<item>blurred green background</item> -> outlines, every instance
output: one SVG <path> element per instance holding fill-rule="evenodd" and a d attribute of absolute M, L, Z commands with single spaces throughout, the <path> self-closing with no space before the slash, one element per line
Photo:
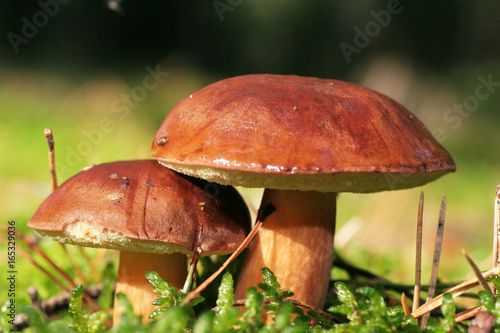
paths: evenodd
<path fill-rule="evenodd" d="M 342 194 L 339 199 L 336 247 L 348 261 L 401 283 L 413 283 L 416 214 L 420 190 L 425 192 L 423 279 L 428 282 L 441 196 L 447 194 L 448 204 L 440 276 L 444 280 L 460 280 L 472 274 L 460 252 L 463 247 L 483 270 L 491 266 L 494 194 L 500 181 L 500 123 L 500 2 L 494 0 L 422 2 L 410 1 L 260 1 L 224 0 L 192 2 L 182 1 L 170 2 L 115 0 L 101 1 L 62 0 L 4 1 L 0 3 L 0 128 L 0 225 L 13 220 L 20 231 L 31 234 L 26 224 L 38 206 L 51 191 L 44 128 L 52 128 L 55 137 L 57 170 L 60 183 L 87 165 L 117 160 L 148 158 L 152 138 L 169 110 L 186 96 L 210 83 L 231 76 L 253 73 L 293 74 L 346 80 L 370 87 L 396 99 L 420 118 L 452 155 L 458 171 L 420 189 L 360 195 Z M 18 254 L 18 293 L 37 281 L 33 274 L 39 274 Z M 65 267 L 65 258 L 53 243 L 42 242 L 43 246 Z M 1 244 L 0 266 L 6 267 L 6 249 Z M 249 191 L 249 196 L 257 206 L 259 191 Z M 157 70 L 156 82 L 149 76 Z"/>

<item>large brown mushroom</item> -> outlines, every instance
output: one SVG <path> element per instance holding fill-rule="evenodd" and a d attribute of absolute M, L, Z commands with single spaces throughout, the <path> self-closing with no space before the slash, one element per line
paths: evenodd
<path fill-rule="evenodd" d="M 455 169 L 455 164 L 450 156 L 418 119 L 402 106 L 388 97 L 359 85 L 335 80 L 293 76 L 265 75 L 248 75 L 223 80 L 203 88 L 182 101 L 169 113 L 157 133 L 152 146 L 152 154 L 164 165 L 179 172 L 223 184 L 266 188 L 261 205 L 272 202 L 277 209 L 268 219 L 251 245 L 235 293 L 236 297 L 243 298 L 247 288 L 260 282 L 260 268 L 267 266 L 276 274 L 283 287 L 291 289 L 299 300 L 319 307 L 323 305 L 330 277 L 335 229 L 336 192 L 373 192 L 409 188 L 425 184 Z"/>
<path fill-rule="evenodd" d="M 206 190 L 208 182 L 181 175 L 164 167 L 152 160 L 110 162 L 95 166 L 72 177 L 55 190 L 40 206 L 28 224 L 41 234 L 62 242 L 90 247 L 115 249 L 121 251 L 116 292 L 127 295 L 136 313 L 146 319 L 155 308 L 152 303 L 157 297 L 143 273 L 155 270 L 160 276 L 178 289 L 182 288 L 187 274 L 186 255 L 190 255 L 199 245 L 203 255 L 232 253 L 244 239 L 249 230 L 250 224 L 248 211 L 242 199 L 232 187 L 221 188 L 217 193 L 209 194 Z M 115 325 L 119 320 L 119 307 L 115 306 Z"/>

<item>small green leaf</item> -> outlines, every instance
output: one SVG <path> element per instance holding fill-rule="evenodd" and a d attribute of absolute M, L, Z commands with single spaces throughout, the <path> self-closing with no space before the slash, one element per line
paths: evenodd
<path fill-rule="evenodd" d="M 109 317 L 109 316 L 106 312 L 102 311 L 97 311 L 86 316 L 87 324 L 87 328 L 89 333 L 95 333 L 101 331 L 104 326 L 106 321 Z"/>
<path fill-rule="evenodd" d="M 495 300 L 491 293 L 485 290 L 482 290 L 478 292 L 478 294 L 479 300 L 482 306 L 483 305 L 486 309 L 486 311 L 493 312 L 495 309 Z"/>
<path fill-rule="evenodd" d="M 155 299 L 152 303 L 153 305 L 160 306 L 169 306 L 173 304 L 174 304 L 175 301 L 171 298 L 160 297 L 162 298 Z"/>
<path fill-rule="evenodd" d="M 496 290 L 500 290 L 500 277 L 499 275 L 495 275 L 490 277 L 487 279 L 490 281 L 494 284 Z"/>
<path fill-rule="evenodd" d="M 362 287 L 355 290 L 360 294 L 366 296 L 370 301 L 370 306 L 372 311 L 379 314 L 386 314 L 386 305 L 384 300 L 382 296 L 374 289 L 370 287 Z"/>
<path fill-rule="evenodd" d="M 443 296 L 443 302 L 441 306 L 442 311 L 443 313 L 443 317 L 442 324 L 447 330 L 448 328 L 450 332 L 453 327 L 454 327 L 455 323 L 455 316 L 456 308 L 451 294 L 446 292 Z"/>
<path fill-rule="evenodd" d="M 201 296 L 199 296 L 197 297 L 191 301 L 188 305 L 189 307 L 193 307 L 197 305 L 205 300 L 205 298 Z"/>
<path fill-rule="evenodd" d="M 234 296 L 233 281 L 231 273 L 225 273 L 222 278 L 222 280 L 219 289 L 219 293 L 218 298 L 216 303 L 217 307 L 215 311 L 214 328 L 219 332 L 226 332 L 230 330 L 232 326 L 236 323 L 239 315 L 239 311 L 233 308 L 234 300 Z"/>
<path fill-rule="evenodd" d="M 156 309 L 149 315 L 149 319 L 153 319 L 155 320 L 161 318 L 166 312 L 169 308 L 167 307 L 163 307 Z"/>
<path fill-rule="evenodd" d="M 69 309 L 69 313 L 73 323 L 73 327 L 74 327 L 80 332 L 87 332 L 86 323 L 84 322 L 84 318 L 82 306 L 83 292 L 83 286 L 80 284 L 73 289 L 72 294 L 70 300 Z"/>
<path fill-rule="evenodd" d="M 155 293 L 159 296 L 165 298 L 172 298 L 176 303 L 179 298 L 179 294 L 175 288 L 170 284 L 161 278 L 158 273 L 149 271 L 145 273 L 145 276 L 149 281 L 154 289 Z"/>
<path fill-rule="evenodd" d="M 222 317 L 227 312 L 233 310 L 234 299 L 233 282 L 232 277 L 230 273 L 224 273 L 219 290 L 219 296 L 217 300 L 217 308 L 216 310 L 217 318 Z"/>
<path fill-rule="evenodd" d="M 264 282 L 264 284 L 257 284 L 263 291 L 264 298 L 268 298 L 273 302 L 281 302 L 287 298 L 291 297 L 295 294 L 288 290 L 281 290 L 281 286 L 279 283 L 277 278 L 269 268 L 265 267 L 261 269 Z"/>
<path fill-rule="evenodd" d="M 265 267 L 261 269 L 261 270 L 264 282 L 271 287 L 276 289 L 280 289 L 281 286 L 280 285 L 277 279 L 277 278 L 269 268 Z"/>
<path fill-rule="evenodd" d="M 158 319 L 165 315 L 169 308 L 173 308 L 181 304 L 187 294 L 185 294 L 182 290 L 178 290 L 173 286 L 164 280 L 155 272 L 145 272 L 145 276 L 149 281 L 154 291 L 160 298 L 155 299 L 152 304 L 160 307 L 152 312 L 149 316 L 150 319 Z M 191 308 L 204 301 L 204 297 L 198 296 L 187 305 L 185 307 L 192 310 L 187 311 L 194 317 L 194 311 L 191 309 Z"/>
<path fill-rule="evenodd" d="M 342 306 L 334 307 L 333 312 L 338 312 L 346 315 L 349 320 L 354 321 L 360 324 L 362 320 L 358 311 L 358 303 L 355 298 L 353 293 L 350 290 L 345 283 L 341 282 L 336 282 L 334 285 L 337 291 L 337 296 L 340 302 L 344 303 Z"/>
<path fill-rule="evenodd" d="M 261 320 L 263 313 L 263 295 L 258 292 L 257 288 L 253 287 L 247 290 L 246 298 L 245 303 L 246 310 L 244 314 L 245 322 L 249 324 L 251 327 L 255 327 L 256 323 L 257 323 Z"/>
<path fill-rule="evenodd" d="M 337 296 L 340 301 L 344 304 L 351 307 L 356 307 L 357 303 L 353 294 L 346 285 L 345 283 L 341 282 L 336 282 L 334 285 L 337 290 Z"/>
<path fill-rule="evenodd" d="M 97 332 L 103 328 L 105 322 L 109 316 L 106 312 L 102 311 L 98 311 L 94 313 L 89 313 L 83 309 L 83 288 L 81 284 L 73 288 L 72 294 L 70 299 L 69 310 L 70 317 L 72 321 L 72 327 L 76 329 L 78 332 L 87 333 L 93 333 Z"/>

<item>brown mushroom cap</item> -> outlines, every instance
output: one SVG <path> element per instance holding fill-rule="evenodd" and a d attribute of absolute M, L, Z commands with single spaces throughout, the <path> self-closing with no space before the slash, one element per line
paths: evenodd
<path fill-rule="evenodd" d="M 197 239 L 198 229 L 202 232 L 200 245 L 205 255 L 232 252 L 244 239 L 249 230 L 250 221 L 248 211 L 242 199 L 232 187 L 216 187 L 212 196 L 204 190 L 211 189 L 206 182 L 178 174 L 151 160 L 109 162 L 95 166 L 72 177 L 55 190 L 40 206 L 27 225 L 42 234 L 66 243 L 131 251 L 161 253 L 180 252 L 186 254 L 192 253 Z"/>
<path fill-rule="evenodd" d="M 247 75 L 222 80 L 197 91 L 179 103 L 168 115 L 157 133 L 152 146 L 152 154 L 163 164 L 182 173 L 220 183 L 252 187 L 343 192 L 372 192 L 420 186 L 456 169 L 451 157 L 416 117 L 398 103 L 384 95 L 358 85 L 341 81 L 306 77 L 271 75 Z"/>

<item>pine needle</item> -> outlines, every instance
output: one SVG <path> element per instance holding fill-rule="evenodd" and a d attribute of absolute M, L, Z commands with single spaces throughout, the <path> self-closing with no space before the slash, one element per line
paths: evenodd
<path fill-rule="evenodd" d="M 462 321 L 470 319 L 476 316 L 483 308 L 483 306 L 478 306 L 461 312 L 456 315 L 455 318 L 455 322 L 458 323 Z"/>
<path fill-rule="evenodd" d="M 63 270 L 52 261 L 38 245 L 24 236 L 24 234 L 17 230 L 16 234 L 22 243 L 23 243 L 33 251 L 38 254 L 50 264 L 70 285 L 73 289 L 77 285 L 71 277 Z"/>
<path fill-rule="evenodd" d="M 71 277 L 63 270 L 53 262 L 37 244 L 30 240 L 26 238 L 26 236 L 18 230 L 16 230 L 16 235 L 22 244 L 26 246 L 31 250 L 39 255 L 51 266 L 58 272 L 63 279 L 67 281 L 72 288 L 76 287 L 77 285 Z M 88 295 L 86 291 L 83 291 L 84 296 L 86 301 L 96 310 L 100 310 L 99 305 Z M 32 256 L 28 252 L 24 251 L 24 255 L 37 267 L 43 271 L 46 275 L 50 277 L 50 274 L 37 263 L 34 260 Z M 23 250 L 20 247 L 19 250 Z M 67 287 L 62 287 L 65 289 Z"/>
<path fill-rule="evenodd" d="M 462 249 L 462 252 L 471 267 L 479 282 L 483 289 L 487 291 L 493 296 L 494 296 L 485 278 L 481 275 L 481 271 L 478 267 L 468 255 L 464 249 Z"/>
<path fill-rule="evenodd" d="M 277 209 L 270 203 L 265 206 L 259 210 L 257 218 L 258 220 L 252 230 L 245 239 L 238 247 L 234 253 L 225 261 L 221 267 L 202 283 L 195 289 L 190 292 L 183 301 L 181 305 L 185 305 L 189 303 L 197 297 L 198 297 L 203 290 L 234 260 L 247 246 L 253 239 L 257 233 L 266 218 Z"/>
<path fill-rule="evenodd" d="M 403 308 L 403 309 L 405 316 L 408 316 L 410 313 L 410 311 L 405 293 L 402 293 L 401 297 L 401 301 Z"/>
<path fill-rule="evenodd" d="M 419 307 L 420 303 L 421 279 L 421 270 L 422 248 L 422 243 L 423 221 L 424 194 L 422 190 L 420 197 L 418 211 L 417 225 L 416 246 L 416 251 L 415 274 L 415 281 L 412 311 L 414 311 Z"/>
<path fill-rule="evenodd" d="M 30 253 L 26 251 L 22 248 L 17 246 L 16 250 L 24 257 L 29 261 L 37 268 L 42 272 L 51 280 L 65 291 L 71 292 L 71 288 L 67 286 L 61 281 L 39 264 Z M 7 243 L 7 239 L 2 235 L 0 235 L 1 238 L 5 239 Z"/>
<path fill-rule="evenodd" d="M 424 304 L 415 311 L 412 312 L 411 315 L 418 318 L 431 311 L 441 306 L 443 298 L 444 293 L 429 301 Z M 455 286 L 447 290 L 445 293 L 450 293 L 454 297 L 456 297 L 471 289 L 479 284 L 477 277 L 476 277 Z M 482 273 L 481 275 L 486 279 L 492 276 L 500 274 L 500 266 Z"/>
<path fill-rule="evenodd" d="M 435 244 L 435 248 L 433 262 L 432 270 L 431 279 L 428 292 L 427 303 L 434 297 L 437 281 L 439 265 L 443 234 L 445 218 L 446 204 L 446 196 L 443 196 L 441 204 L 440 212 L 439 217 L 438 227 Z M 430 315 L 430 313 L 423 315 L 421 323 L 421 328 L 425 328 L 428 319 Z"/>
<path fill-rule="evenodd" d="M 58 242 L 65 253 L 67 258 L 68 258 L 73 271 L 74 271 L 80 282 L 83 283 L 87 281 L 86 277 L 83 275 L 82 271 L 78 265 L 72 260 L 73 257 L 69 254 L 68 250 L 64 243 Z"/>

